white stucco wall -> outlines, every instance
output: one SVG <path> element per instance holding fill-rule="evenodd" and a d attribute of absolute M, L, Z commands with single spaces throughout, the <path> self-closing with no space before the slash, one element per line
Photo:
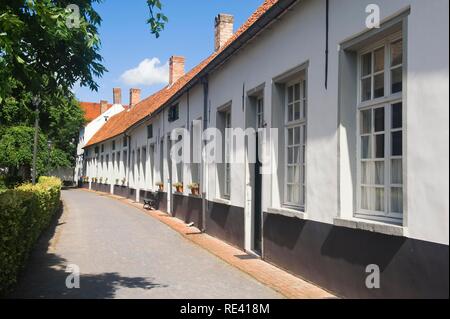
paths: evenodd
<path fill-rule="evenodd" d="M 268 127 L 272 126 L 272 115 L 279 113 L 281 105 L 271 103 L 274 99 L 273 79 L 293 68 L 306 63 L 308 87 L 306 203 L 305 212 L 310 220 L 332 224 L 336 217 L 353 216 L 354 186 L 352 182 L 348 150 L 345 128 L 340 127 L 338 114 L 339 78 L 339 44 L 365 31 L 366 6 L 373 1 L 340 0 L 330 2 L 330 16 L 328 89 L 325 89 L 325 1 L 304 0 L 269 28 L 242 49 L 219 69 L 209 75 L 209 113 L 208 125 L 213 128 L 216 124 L 216 110 L 231 101 L 233 127 L 245 127 L 245 115 L 242 106 L 242 92 L 255 88 L 264 83 L 265 117 Z M 407 175 L 405 185 L 407 200 L 405 215 L 405 225 L 410 237 L 439 243 L 448 244 L 449 235 L 448 170 L 448 122 L 448 0 L 425 1 L 421 0 L 380 0 L 381 18 L 385 19 L 410 6 L 406 35 L 407 44 L 406 85 L 403 94 L 405 109 L 406 144 L 403 149 Z M 131 132 L 131 148 L 135 149 L 155 143 L 155 181 L 159 179 L 159 142 L 163 136 L 167 150 L 167 136 L 174 127 L 190 127 L 190 122 L 203 116 L 203 89 L 199 83 L 179 100 L 180 105 L 179 120 L 169 123 L 166 110 L 153 119 L 154 140 L 147 140 L 146 122 Z M 246 190 L 246 170 L 244 164 L 232 164 L 230 205 L 244 207 L 248 194 Z M 264 175 L 263 180 L 263 210 L 281 207 L 279 183 L 277 176 Z M 207 199 L 214 200 L 217 196 L 218 177 L 216 165 L 208 165 Z M 144 181 L 129 177 L 130 188 L 155 189 L 148 179 Z M 190 167 L 186 164 L 183 169 L 183 181 L 186 186 L 190 181 Z M 167 152 L 164 156 L 164 183 L 168 176 Z"/>

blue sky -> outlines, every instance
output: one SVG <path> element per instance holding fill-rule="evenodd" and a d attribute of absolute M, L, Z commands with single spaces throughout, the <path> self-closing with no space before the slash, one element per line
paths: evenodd
<path fill-rule="evenodd" d="M 108 70 L 98 81 L 100 88 L 98 92 L 93 92 L 86 88 L 75 87 L 74 91 L 79 101 L 86 101 L 97 102 L 103 99 L 112 101 L 112 87 L 122 87 L 122 101 L 127 105 L 129 97 L 129 88 L 134 87 L 141 88 L 143 98 L 149 95 L 163 86 L 165 65 L 171 55 L 181 55 L 186 57 L 186 71 L 192 68 L 213 52 L 214 46 L 214 17 L 219 13 L 227 13 L 235 15 L 235 30 L 242 25 L 263 0 L 163 0 L 163 11 L 169 17 L 169 22 L 159 39 L 150 34 L 146 20 L 148 16 L 148 11 L 145 0 L 120 1 L 116 0 L 104 0 L 104 2 L 96 5 L 96 9 L 104 20 L 99 30 L 102 43 L 101 54 L 104 59 L 104 64 Z M 128 72 L 125 77 L 121 76 L 127 71 L 140 67 L 138 70 Z M 133 83 L 142 78 L 141 83 Z"/>

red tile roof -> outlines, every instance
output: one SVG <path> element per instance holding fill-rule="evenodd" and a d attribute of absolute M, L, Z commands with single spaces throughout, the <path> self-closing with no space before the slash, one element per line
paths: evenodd
<path fill-rule="evenodd" d="M 149 97 L 143 100 L 130 109 L 127 109 L 110 118 L 106 124 L 89 140 L 85 147 L 88 147 L 118 136 L 123 133 L 129 128 L 163 106 L 168 101 L 212 61 L 217 57 L 217 55 L 232 43 L 261 17 L 266 12 L 275 4 L 279 1 L 277 0 L 265 0 L 264 2 L 222 47 L 207 58 L 183 76 L 171 86 L 167 86 Z"/>
<path fill-rule="evenodd" d="M 101 109 L 101 105 L 100 103 L 88 102 L 80 102 L 80 108 L 84 111 L 85 117 L 86 122 L 91 122 L 102 114 Z M 112 104 L 108 104 L 106 109 L 110 109 L 112 106 Z"/>

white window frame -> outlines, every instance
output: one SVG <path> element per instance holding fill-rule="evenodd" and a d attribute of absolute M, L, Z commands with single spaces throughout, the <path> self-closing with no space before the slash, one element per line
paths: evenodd
<path fill-rule="evenodd" d="M 306 206 L 306 158 L 307 136 L 307 80 L 304 75 L 294 80 L 286 83 L 285 88 L 285 104 L 284 108 L 285 118 L 284 136 L 285 134 L 284 147 L 284 191 L 283 206 L 286 207 L 304 211 Z M 288 183 L 288 167 L 298 165 L 300 166 L 299 179 L 297 183 Z M 295 164 L 288 164 L 288 149 L 291 147 L 300 147 L 299 163 Z M 299 202 L 293 202 L 288 200 L 288 185 L 298 185 L 299 189 Z M 288 144 L 289 142 L 288 130 L 297 128 L 298 127 L 300 131 L 300 143 L 291 145 Z M 288 98 L 289 88 L 297 84 L 300 86 L 300 95 L 298 100 L 295 99 L 295 90 L 292 103 L 290 103 Z M 296 120 L 295 117 L 295 103 L 300 103 L 300 118 Z M 293 114 L 292 121 L 289 121 L 289 116 L 288 112 L 290 104 L 292 104 L 292 110 Z"/>
<path fill-rule="evenodd" d="M 355 217 L 390 223 L 401 224 L 406 216 L 406 201 L 407 195 L 405 189 L 405 171 L 406 155 L 405 150 L 406 134 L 405 115 L 406 105 L 403 96 L 406 81 L 405 72 L 405 68 L 406 54 L 404 37 L 401 30 L 371 45 L 364 48 L 358 52 L 357 65 L 357 100 L 358 102 L 356 115 L 357 145 L 357 173 L 356 208 L 354 214 Z M 361 135 L 367 135 L 373 136 L 379 134 L 384 134 L 384 159 L 379 159 L 375 158 L 376 144 L 371 137 L 370 147 L 371 157 L 368 162 L 384 161 L 384 186 L 379 186 L 384 188 L 384 211 L 369 210 L 361 208 L 361 188 L 365 186 L 374 187 L 374 185 L 366 185 L 362 183 L 361 178 L 362 171 L 361 164 L 364 160 L 361 157 Z M 372 72 L 371 99 L 366 101 L 362 101 L 362 56 L 369 52 L 374 52 L 374 51 L 383 46 L 385 51 L 384 60 L 384 96 L 373 99 L 374 93 L 374 59 L 372 54 Z M 402 187 L 402 213 L 391 212 L 391 187 Z M 403 67 L 402 86 L 402 91 L 391 94 L 391 71 L 399 67 Z M 403 184 L 391 184 L 391 162 L 396 159 L 402 159 L 402 178 Z M 402 57 L 402 64 L 391 66 L 391 44 L 399 40 L 403 40 Z M 391 151 L 392 147 L 391 138 L 392 133 L 398 131 L 402 132 L 402 156 L 392 156 Z M 392 106 L 399 103 L 402 103 L 402 128 L 391 128 L 392 114 Z M 375 125 L 374 109 L 384 107 L 384 131 L 374 133 L 374 123 Z M 371 110 L 371 132 L 368 134 L 361 134 L 361 113 L 366 110 Z"/>

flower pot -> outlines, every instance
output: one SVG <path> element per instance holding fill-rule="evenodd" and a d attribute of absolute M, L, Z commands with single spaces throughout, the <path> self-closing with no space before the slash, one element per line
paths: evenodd
<path fill-rule="evenodd" d="M 162 185 L 158 185 L 158 189 L 161 193 L 164 189 L 164 186 Z"/>
<path fill-rule="evenodd" d="M 198 196 L 199 194 L 199 188 L 192 188 L 191 190 L 191 194 L 195 196 Z"/>
<path fill-rule="evenodd" d="M 183 193 L 183 187 L 181 186 L 177 187 L 176 188 L 176 192 L 181 193 Z"/>

